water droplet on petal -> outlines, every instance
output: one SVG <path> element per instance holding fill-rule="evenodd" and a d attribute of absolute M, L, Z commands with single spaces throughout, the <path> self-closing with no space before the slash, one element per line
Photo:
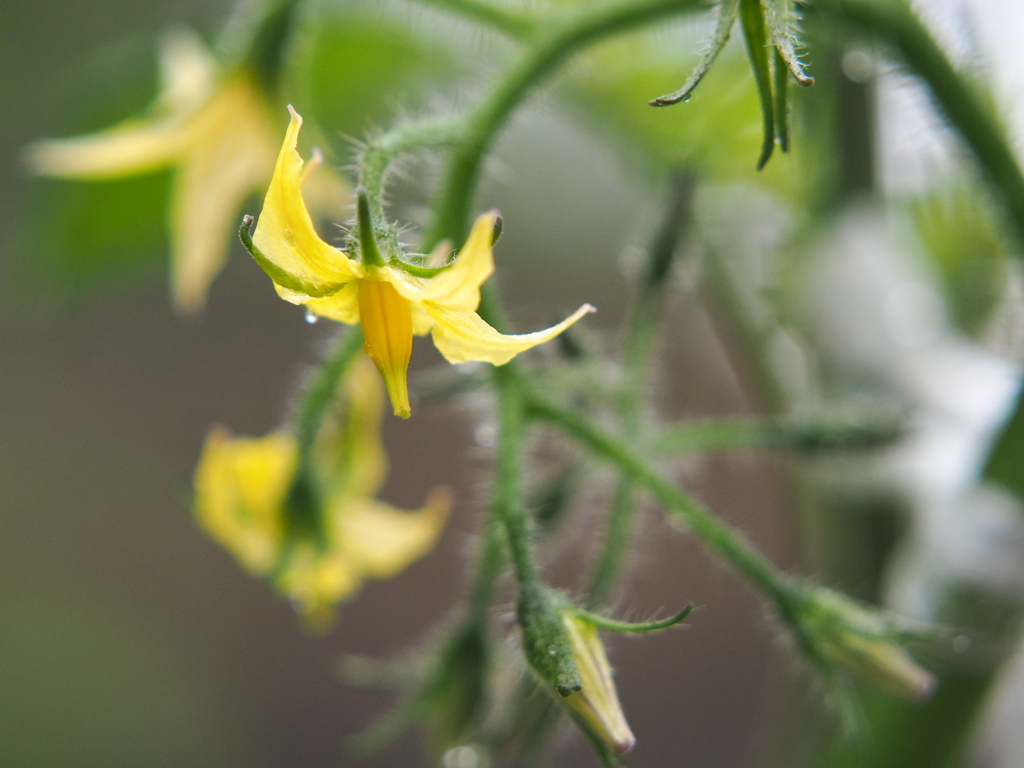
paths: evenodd
<path fill-rule="evenodd" d="M 312 310 L 306 309 L 305 320 L 310 325 L 316 324 L 319 318 Z"/>

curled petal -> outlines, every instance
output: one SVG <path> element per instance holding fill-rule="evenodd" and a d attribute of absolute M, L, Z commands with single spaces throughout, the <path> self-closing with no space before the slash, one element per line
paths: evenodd
<path fill-rule="evenodd" d="M 193 117 L 190 128 L 190 151 L 183 157 L 174 188 L 172 214 L 172 289 L 176 307 L 184 313 L 193 313 L 203 308 L 210 283 L 225 263 L 228 243 L 223 233 L 230 228 L 237 210 L 253 189 L 265 182 L 273 163 L 276 140 L 271 134 L 260 98 L 248 78 L 239 78 L 226 86 L 217 99 L 211 101 Z"/>
<path fill-rule="evenodd" d="M 420 558 L 433 547 L 445 523 L 451 504 L 450 492 L 443 488 L 434 489 L 421 511 L 406 512 L 369 498 L 353 498 L 343 500 L 344 509 L 339 511 L 337 517 L 339 545 L 344 549 L 345 557 L 357 571 L 369 577 L 381 579 L 391 578 Z"/>
<path fill-rule="evenodd" d="M 492 242 L 497 213 L 494 209 L 478 217 L 465 244 L 459 251 L 452 266 L 428 280 L 396 280 L 396 288 L 409 300 L 436 302 L 451 310 L 474 310 L 480 305 L 480 287 L 494 273 L 494 263 L 492 251 Z"/>
<path fill-rule="evenodd" d="M 327 244 L 317 235 L 301 193 L 304 163 L 297 151 L 297 142 L 302 123 L 301 117 L 289 106 L 292 115 L 253 239 L 262 257 L 268 264 L 261 264 L 282 287 L 317 298 L 327 297 L 337 292 L 344 284 L 362 276 L 362 268 L 342 251 Z"/>
<path fill-rule="evenodd" d="M 424 306 L 436 321 L 432 333 L 437 350 L 451 363 L 479 361 L 500 365 L 506 363 L 519 353 L 554 338 L 587 314 L 596 310 L 591 305 L 585 304 L 563 322 L 544 330 L 520 335 L 504 335 L 497 331 L 471 310 L 451 310 L 428 301 Z"/>
<path fill-rule="evenodd" d="M 180 120 L 170 118 L 162 121 L 130 120 L 108 130 L 74 138 L 39 141 L 27 146 L 25 160 L 31 172 L 39 175 L 83 179 L 106 179 L 160 168 L 168 164 L 182 152 L 186 135 Z"/>

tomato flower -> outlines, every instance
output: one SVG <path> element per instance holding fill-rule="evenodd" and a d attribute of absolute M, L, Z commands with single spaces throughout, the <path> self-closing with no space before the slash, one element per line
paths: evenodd
<path fill-rule="evenodd" d="M 366 350 L 382 375 L 396 415 L 406 418 L 411 414 L 406 378 L 413 336 L 431 334 L 438 350 L 449 362 L 479 361 L 502 365 L 524 350 L 552 339 L 593 309 L 590 305 L 584 305 L 563 322 L 542 331 L 519 335 L 502 335 L 477 315 L 481 286 L 493 273 L 492 237 L 498 217 L 494 210 L 478 217 L 464 246 L 451 263 L 436 269 L 415 266 L 393 253 L 382 255 L 377 247 L 366 196 L 360 196 L 359 241 L 360 261 L 323 241 L 316 233 L 301 193 L 301 183 L 309 171 L 296 149 L 302 118 L 290 106 L 291 120 L 256 229 L 249 240 L 245 225 L 241 233 L 255 259 L 274 281 L 281 296 L 292 303 L 305 305 L 312 313 L 349 324 L 361 323 L 366 341 Z M 435 258 L 443 257 L 445 251 L 439 250 Z"/>

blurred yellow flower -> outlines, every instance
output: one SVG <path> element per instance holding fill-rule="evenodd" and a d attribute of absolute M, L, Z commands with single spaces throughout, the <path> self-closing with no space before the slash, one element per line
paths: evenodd
<path fill-rule="evenodd" d="M 160 48 L 161 92 L 146 117 L 130 119 L 106 130 L 84 136 L 35 142 L 27 148 L 26 159 L 35 174 L 92 181 L 134 175 L 172 166 L 176 169 L 169 218 L 171 245 L 171 290 L 175 307 L 182 313 L 195 313 L 203 308 L 210 285 L 223 266 L 238 210 L 249 195 L 265 187 L 273 169 L 279 133 L 260 87 L 244 67 L 225 73 L 193 32 L 178 30 L 166 35 Z M 325 205 L 343 205 L 349 199 L 344 185 L 338 177 L 326 177 L 315 195 Z"/>
<path fill-rule="evenodd" d="M 480 300 L 480 286 L 494 273 L 492 242 L 497 213 L 492 211 L 480 216 L 454 262 L 428 276 L 412 274 L 413 268 L 391 253 L 386 261 L 366 237 L 369 227 L 361 228 L 362 263 L 320 239 L 313 227 L 300 187 L 312 166 L 303 171 L 304 163 L 296 149 L 302 118 L 290 107 L 291 121 L 252 241 L 253 256 L 274 281 L 282 298 L 307 307 L 312 313 L 350 324 L 362 323 L 368 353 L 384 379 L 396 415 L 410 416 L 406 376 L 413 336 L 431 334 L 438 350 L 449 362 L 479 361 L 502 365 L 521 352 L 555 337 L 594 308 L 585 304 L 566 320 L 546 330 L 520 335 L 502 335 L 476 313 Z M 430 262 L 444 261 L 445 251 L 440 249 Z"/>
<path fill-rule="evenodd" d="M 444 489 L 434 489 L 421 511 L 405 512 L 373 499 L 386 476 L 386 459 L 379 435 L 383 398 L 379 382 L 368 362 L 358 361 L 344 381 L 345 418 L 324 431 L 314 453 L 317 509 L 297 510 L 291 498 L 298 468 L 298 444 L 292 433 L 280 431 L 256 438 L 234 438 L 225 428 L 215 428 L 209 434 L 195 474 L 195 512 L 200 525 L 251 573 L 271 579 L 277 591 L 289 597 L 295 606 L 313 625 L 321 625 L 333 615 L 334 606 L 357 591 L 365 578 L 387 579 L 396 575 L 432 548 L 445 522 L 450 505 L 450 494 Z"/>

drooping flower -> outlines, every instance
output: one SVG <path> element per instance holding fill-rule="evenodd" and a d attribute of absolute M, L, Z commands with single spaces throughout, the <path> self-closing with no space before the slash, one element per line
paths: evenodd
<path fill-rule="evenodd" d="M 161 92 L 145 117 L 130 119 L 97 133 L 71 138 L 38 141 L 27 148 L 26 158 L 31 170 L 40 175 L 86 180 L 102 180 L 141 174 L 169 166 L 175 169 L 169 216 L 171 247 L 171 292 L 177 310 L 191 314 L 203 308 L 210 284 L 223 267 L 238 210 L 248 196 L 264 188 L 272 173 L 280 132 L 270 114 L 265 95 L 254 74 L 246 66 L 224 71 L 193 32 L 178 30 L 166 36 L 160 47 Z M 314 196 L 319 206 L 343 205 L 349 199 L 344 183 L 337 177 L 325 175 Z"/>
<path fill-rule="evenodd" d="M 436 488 L 420 511 L 401 511 L 374 498 L 386 475 L 386 460 L 379 434 L 383 400 L 380 383 L 368 362 L 358 361 L 345 380 L 343 417 L 323 432 L 314 453 L 314 476 L 301 478 L 315 486 L 296 494 L 299 453 L 296 437 L 285 429 L 257 438 L 235 438 L 225 428 L 216 428 L 209 433 L 195 475 L 195 514 L 207 533 L 236 557 L 247 571 L 271 580 L 276 590 L 290 598 L 297 609 L 316 626 L 332 615 L 335 604 L 355 593 L 366 578 L 386 579 L 395 576 L 432 548 L 445 522 L 450 503 L 448 491 Z"/>
<path fill-rule="evenodd" d="M 552 339 L 594 308 L 585 304 L 566 320 L 546 330 L 520 335 L 502 335 L 477 315 L 481 286 L 495 271 L 491 246 L 498 213 L 491 211 L 478 217 L 464 246 L 450 265 L 434 270 L 413 267 L 396 253 L 379 253 L 365 195 L 360 198 L 359 261 L 323 241 L 316 233 L 302 196 L 301 185 L 308 172 L 296 149 L 302 119 L 290 106 L 291 120 L 256 229 L 248 245 L 255 259 L 274 281 L 280 295 L 288 301 L 306 306 L 313 313 L 349 324 L 362 323 L 367 350 L 384 379 L 396 415 L 410 416 L 406 376 L 413 336 L 431 334 L 438 351 L 450 362 L 482 361 L 501 366 L 522 351 Z"/>

